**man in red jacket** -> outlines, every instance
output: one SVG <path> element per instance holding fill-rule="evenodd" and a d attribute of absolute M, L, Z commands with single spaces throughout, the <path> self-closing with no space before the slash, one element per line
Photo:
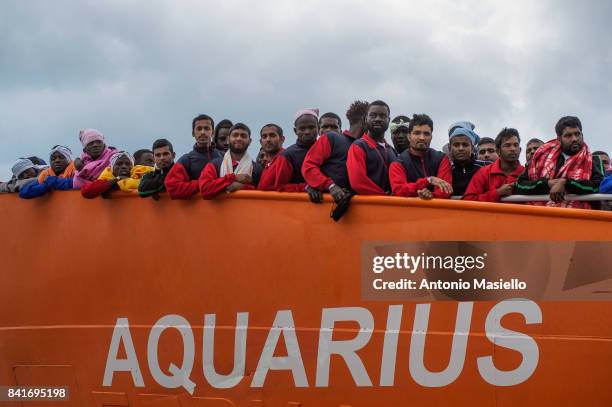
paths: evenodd
<path fill-rule="evenodd" d="M 314 202 L 319 202 L 323 199 L 321 192 L 313 188 L 307 187 L 301 172 L 303 162 L 307 153 L 316 140 L 319 132 L 319 128 L 318 109 L 309 108 L 301 110 L 296 113 L 294 123 L 294 131 L 297 137 L 297 142 L 280 153 L 277 158 L 267 171 L 265 169 L 258 188 L 262 190 L 274 190 L 282 192 L 308 192 L 310 199 Z"/>
<path fill-rule="evenodd" d="M 494 163 L 481 168 L 475 173 L 462 199 L 466 200 L 492 202 L 499 202 L 501 198 L 509 196 L 513 193 L 514 188 L 514 184 L 525 168 L 519 162 L 520 151 L 521 153 L 519 132 L 515 129 L 511 128 L 504 128 L 497 136 L 495 140 L 496 151 L 498 158 Z"/>
<path fill-rule="evenodd" d="M 368 195 L 385 195 L 391 192 L 388 173 L 388 166 L 397 158 L 394 150 L 386 141 L 384 137 L 390 121 L 390 108 L 385 102 L 378 100 L 370 103 L 366 116 L 366 122 L 367 132 L 350 146 L 347 159 L 347 169 L 351 187 L 357 194 Z"/>
<path fill-rule="evenodd" d="M 196 142 L 192 151 L 182 156 L 174 165 L 165 178 L 165 187 L 172 199 L 188 199 L 199 191 L 198 179 L 205 165 L 214 159 L 222 156 L 222 153 L 216 149 L 213 140 L 214 121 L 209 115 L 200 115 L 192 120 L 192 134 Z"/>
<path fill-rule="evenodd" d="M 260 143 L 261 147 L 260 154 L 262 154 L 263 160 L 266 164 L 262 164 L 263 169 L 258 189 L 270 191 L 274 189 L 274 168 L 273 164 L 280 158 L 282 152 L 286 150 L 281 147 L 285 139 L 282 128 L 275 124 L 271 123 L 263 126 L 260 132 Z"/>
<path fill-rule="evenodd" d="M 450 163 L 447 155 L 429 147 L 432 139 L 433 127 L 433 120 L 427 114 L 415 114 L 409 122 L 408 131 L 409 148 L 399 155 L 398 160 L 391 164 L 389 170 L 389 177 L 393 195 L 409 197 L 419 197 L 423 199 L 440 198 L 449 198 L 452 192 L 452 175 Z"/>
<path fill-rule="evenodd" d="M 332 132 L 322 133 L 306 155 L 301 170 L 304 178 L 309 187 L 324 192 L 329 191 L 335 201 L 339 202 L 348 199 L 352 194 L 348 191 L 350 187 L 346 165 L 349 148 L 354 141 L 362 136 L 365 131 L 365 117 L 369 104 L 363 101 L 354 101 L 347 111 L 346 115 L 349 122 L 350 128 L 340 133 Z"/>
<path fill-rule="evenodd" d="M 230 128 L 229 143 L 229 149 L 223 157 L 216 158 L 207 164 L 201 174 L 199 180 L 199 189 L 202 195 L 206 199 L 210 199 L 222 192 L 230 193 L 242 189 L 256 189 L 261 175 L 261 166 L 252 160 L 247 151 L 251 141 L 251 133 L 249 127 L 242 123 L 237 123 Z"/>

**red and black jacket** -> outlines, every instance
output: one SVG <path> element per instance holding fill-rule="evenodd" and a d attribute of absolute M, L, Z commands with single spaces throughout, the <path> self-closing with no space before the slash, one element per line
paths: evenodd
<path fill-rule="evenodd" d="M 350 188 L 346 163 L 349 149 L 355 139 L 346 131 L 341 134 L 334 132 L 327 132 L 320 135 L 320 136 L 305 156 L 301 171 L 306 183 L 312 187 L 322 191 L 327 191 L 332 183 L 343 188 Z"/>
<path fill-rule="evenodd" d="M 210 144 L 209 148 L 200 148 L 195 145 L 192 151 L 182 156 L 174 165 L 166 177 L 164 182 L 167 191 L 172 199 L 188 199 L 199 191 L 199 186 L 198 180 L 202 171 L 206 164 L 215 159 L 223 156 L 219 150 L 215 149 L 214 144 Z"/>
<path fill-rule="evenodd" d="M 222 192 L 235 181 L 236 176 L 232 173 L 221 177 L 218 175 L 221 173 L 220 169 L 223 161 L 223 157 L 217 157 L 205 166 L 199 178 L 198 183 L 199 191 L 205 199 L 211 199 L 218 194 Z M 261 165 L 253 161 L 253 170 L 252 174 L 253 184 L 247 184 L 242 190 L 250 190 L 257 189 L 261 177 L 262 169 Z M 239 162 L 233 162 L 234 170 L 237 166 Z"/>
<path fill-rule="evenodd" d="M 357 194 L 370 195 L 382 195 L 389 194 L 391 190 L 388 173 L 389 165 L 397 159 L 396 153 L 391 146 L 384 142 L 384 146 L 377 142 L 366 133 L 362 138 L 355 141 L 351 146 L 348 153 L 347 164 L 347 169 L 351 187 Z"/>
<path fill-rule="evenodd" d="M 422 157 L 410 154 L 410 148 L 401 153 L 397 161 L 393 162 L 390 166 L 389 175 L 393 195 L 399 196 L 416 197 L 420 189 L 431 188 L 427 177 L 435 176 L 451 184 L 452 184 L 452 178 L 450 162 L 446 154 L 442 152 L 429 148 Z M 434 198 L 449 198 L 450 195 L 441 191 L 438 186 L 432 189 Z"/>
<path fill-rule="evenodd" d="M 260 182 L 259 189 L 264 190 L 274 190 L 282 192 L 305 192 L 306 183 L 301 172 L 303 161 L 311 146 L 305 147 L 296 143 L 278 154 L 273 161 L 270 167 L 266 170 Z"/>

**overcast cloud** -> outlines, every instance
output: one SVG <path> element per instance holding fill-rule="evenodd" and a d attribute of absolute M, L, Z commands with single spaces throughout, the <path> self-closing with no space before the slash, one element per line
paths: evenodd
<path fill-rule="evenodd" d="M 286 145 L 293 143 L 292 120 L 294 111 L 309 106 L 343 115 L 353 99 L 382 99 L 390 104 L 392 115 L 428 112 L 434 121 L 434 148 L 447 142 L 446 129 L 453 120 L 472 120 L 481 136 L 495 136 L 504 125 L 518 128 L 524 141 L 532 137 L 552 139 L 557 118 L 572 113 L 582 118 L 586 141 L 592 149 L 612 150 L 608 127 L 612 120 L 612 46 L 612 2 L 528 1 L 501 2 L 442 0 L 416 2 L 394 1 L 118 1 L 40 1 L 2 1 L 0 20 L 0 180 L 9 178 L 11 163 L 19 156 L 37 155 L 46 159 L 51 146 L 64 143 L 79 153 L 78 130 L 92 127 L 104 132 L 110 145 L 133 151 L 150 146 L 154 138 L 169 138 L 180 155 L 191 147 L 191 118 L 200 113 L 247 123 L 256 134 L 265 122 L 281 123 L 288 136 Z M 258 136 L 254 134 L 252 153 L 258 149 Z"/>

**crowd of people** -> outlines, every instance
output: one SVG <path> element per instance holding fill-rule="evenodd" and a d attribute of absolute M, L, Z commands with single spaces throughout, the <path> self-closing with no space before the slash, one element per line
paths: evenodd
<path fill-rule="evenodd" d="M 156 199 L 166 191 L 172 199 L 188 199 L 197 194 L 206 199 L 240 190 L 253 190 L 307 193 L 314 204 L 322 202 L 324 193 L 329 193 L 335 202 L 333 216 L 337 221 L 347 209 L 353 195 L 389 195 L 427 199 L 448 199 L 452 196 L 474 201 L 497 202 L 511 195 L 547 195 L 550 200 L 526 202 L 530 205 L 592 209 L 606 208 L 602 203 L 566 199 L 567 194 L 612 194 L 612 178 L 609 155 L 602 151 L 591 152 L 584 140 L 581 121 L 575 116 L 561 117 L 554 128 L 556 137 L 548 141 L 530 139 L 526 145 L 526 163 L 520 163 L 521 141 L 519 130 L 504 127 L 495 138 L 479 137 L 472 122 L 459 121 L 448 128 L 448 142 L 441 151 L 430 148 L 435 124 L 427 114 L 401 115 L 391 120 L 389 105 L 380 100 L 372 102 L 354 101 L 347 110 L 348 129 L 343 130 L 341 117 L 331 111 L 320 116 L 318 109 L 302 109 L 294 117 L 295 144 L 284 147 L 285 136 L 282 128 L 273 122 L 260 128 L 260 152 L 254 161 L 247 151 L 253 139 L 249 126 L 222 119 L 216 126 L 212 116 L 201 114 L 192 120 L 193 149 L 177 159 L 171 142 L 165 139 L 157 139 L 150 149 L 137 150 L 134 154 L 109 146 L 104 135 L 95 129 L 82 130 L 78 137 L 84 151 L 77 158 L 67 146 L 58 145 L 49 150 L 49 164 L 37 157 L 19 158 L 12 167 L 13 179 L 0 183 L 0 192 L 15 192 L 25 199 L 40 197 L 54 190 L 80 189 L 84 198 L 109 197 L 116 191 L 132 192 Z M 390 145 L 384 135 L 390 128 Z"/>

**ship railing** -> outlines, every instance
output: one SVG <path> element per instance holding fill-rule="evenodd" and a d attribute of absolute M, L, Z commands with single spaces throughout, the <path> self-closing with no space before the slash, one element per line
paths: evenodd
<path fill-rule="evenodd" d="M 612 194 L 590 194 L 582 195 L 570 194 L 566 194 L 564 197 L 565 200 L 570 201 L 612 201 Z M 546 201 L 550 200 L 550 195 L 510 195 L 512 196 L 505 197 L 500 200 L 503 202 L 523 202 Z M 456 200 L 461 199 L 461 196 L 452 196 L 451 199 Z"/>

